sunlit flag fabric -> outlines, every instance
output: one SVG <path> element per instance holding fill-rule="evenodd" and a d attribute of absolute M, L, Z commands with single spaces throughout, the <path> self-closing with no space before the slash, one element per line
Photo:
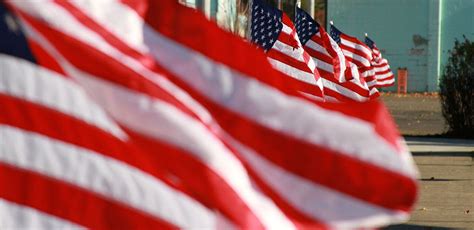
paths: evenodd
<path fill-rule="evenodd" d="M 393 85 L 395 81 L 395 79 L 387 59 L 383 58 L 380 51 L 373 40 L 371 40 L 367 35 L 364 42 L 371 48 L 373 56 L 372 66 L 374 67 L 375 77 L 377 81 L 376 86 L 377 87 L 389 87 Z"/>
<path fill-rule="evenodd" d="M 369 88 L 371 98 L 376 98 L 380 95 L 376 87 L 376 83 L 377 83 L 374 70 L 371 64 L 373 60 L 372 52 L 370 48 L 362 42 L 356 38 L 348 35 L 342 32 L 333 25 L 331 25 L 330 30 L 330 34 L 333 39 L 338 43 L 344 54 L 347 60 L 357 66 L 361 77 L 365 80 Z"/>
<path fill-rule="evenodd" d="M 313 59 L 316 64 L 317 69 L 323 80 L 325 101 L 367 101 L 370 97 L 369 90 L 367 85 L 364 80 L 360 81 L 359 74 L 356 66 L 350 63 L 345 59 L 344 55 L 338 45 L 315 20 L 312 19 L 311 16 L 301 9 L 297 7 L 295 22 L 298 35 L 305 50 Z"/>
<path fill-rule="evenodd" d="M 370 92 L 370 96 L 372 99 L 377 98 L 380 96 L 379 92 L 377 88 L 377 80 L 376 76 L 375 67 L 371 65 L 370 67 L 360 67 L 358 68 L 361 78 L 363 78 L 366 82 L 366 83 L 369 88 Z"/>
<path fill-rule="evenodd" d="M 198 12 L 171 0 L 151 1 L 83 1 L 7 1 L 8 6 L 20 17 L 27 41 L 37 63 L 5 54 L 0 55 L 0 222 L 0 228 L 38 228 L 43 229 L 85 227 L 95 229 L 137 228 L 230 229 L 235 227 L 249 229 L 340 228 L 375 227 L 406 220 L 415 201 L 417 192 L 416 171 L 411 157 L 386 109 L 378 102 L 338 104 L 313 102 L 297 92 L 299 85 L 286 80 L 287 76 L 273 69 L 263 53 L 237 37 L 220 29 Z"/>
<path fill-rule="evenodd" d="M 291 19 L 283 12 L 273 7 L 268 5 L 262 0 L 255 0 L 252 2 L 251 15 L 251 41 L 261 47 L 265 52 L 269 60 L 273 67 L 289 76 L 299 80 L 303 84 L 307 84 L 311 90 L 301 92 L 305 95 L 318 98 L 323 100 L 323 84 L 314 62 L 309 55 L 303 48 Z"/>

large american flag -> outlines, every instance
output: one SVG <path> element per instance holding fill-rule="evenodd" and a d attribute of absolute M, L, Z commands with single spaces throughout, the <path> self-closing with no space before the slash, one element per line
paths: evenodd
<path fill-rule="evenodd" d="M 305 49 L 312 58 L 316 64 L 317 69 L 321 76 L 323 81 L 325 99 L 328 101 L 365 101 L 370 98 L 369 89 L 363 78 L 359 77 L 358 69 L 354 64 L 347 61 L 342 51 L 338 45 L 315 20 L 312 19 L 311 16 L 301 9 L 297 7 L 295 22 L 298 34 Z"/>
<path fill-rule="evenodd" d="M 390 66 L 387 59 L 383 58 L 381 53 L 374 41 L 367 36 L 366 37 L 364 42 L 371 48 L 373 56 L 372 66 L 374 67 L 375 76 L 377 83 L 376 82 L 376 87 L 389 87 L 393 85 L 395 81 L 395 78 L 390 68 Z"/>
<path fill-rule="evenodd" d="M 308 99 L 297 92 L 299 86 L 271 67 L 264 54 L 237 37 L 220 29 L 198 12 L 171 0 L 149 1 L 111 1 L 79 0 L 75 1 L 6 1 L 7 5 L 19 16 L 32 58 L 12 53 L 0 55 L 0 215 L 0 228 L 13 229 L 93 228 L 98 229 L 137 228 L 231 229 L 237 227 L 246 229 L 345 228 L 374 227 L 406 220 L 415 202 L 417 190 L 417 171 L 387 111 L 380 102 L 345 104 L 318 103 Z M 17 36 L 20 31 L 0 34 L 2 38 L 8 34 Z"/>
<path fill-rule="evenodd" d="M 377 81 L 374 69 L 372 65 L 373 57 L 371 49 L 365 44 L 361 41 L 354 37 L 348 35 L 342 32 L 333 25 L 331 24 L 330 30 L 330 34 L 333 39 L 338 43 L 344 54 L 344 55 L 349 62 L 356 65 L 360 73 L 360 77 L 364 79 L 369 88 L 370 92 L 370 98 L 376 98 L 380 95 L 376 87 Z"/>
<path fill-rule="evenodd" d="M 323 85 L 322 80 L 317 70 L 314 62 L 307 52 L 303 48 L 299 39 L 295 28 L 290 18 L 283 12 L 273 7 L 268 5 L 262 0 L 253 0 L 251 10 L 251 41 L 261 47 L 267 55 L 268 59 L 274 68 L 289 76 L 299 80 L 302 84 L 306 84 L 310 90 L 300 91 L 305 95 L 318 99 L 323 99 Z"/>

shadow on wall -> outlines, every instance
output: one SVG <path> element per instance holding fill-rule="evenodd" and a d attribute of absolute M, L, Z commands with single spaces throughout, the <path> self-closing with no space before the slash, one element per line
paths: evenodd
<path fill-rule="evenodd" d="M 412 38 L 414 46 L 414 48 L 411 48 L 410 51 L 410 55 L 413 56 L 420 56 L 427 55 L 427 49 L 429 40 L 426 38 L 418 34 L 414 34 Z"/>
<path fill-rule="evenodd" d="M 424 45 L 428 45 L 428 41 L 429 41 L 428 39 L 423 37 L 423 36 L 416 34 L 414 35 L 413 36 L 413 42 L 415 46 L 416 47 Z"/>

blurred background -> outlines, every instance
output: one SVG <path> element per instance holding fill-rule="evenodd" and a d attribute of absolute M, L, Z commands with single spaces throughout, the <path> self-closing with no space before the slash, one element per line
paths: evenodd
<path fill-rule="evenodd" d="M 328 25 L 330 20 L 334 21 L 335 25 L 344 32 L 363 40 L 364 33 L 368 33 L 371 38 L 376 42 L 384 57 L 388 59 L 394 72 L 399 68 L 407 68 L 409 72 L 408 83 L 408 92 L 437 92 L 439 79 L 449 55 L 449 51 L 454 45 L 455 38 L 462 40 L 465 35 L 469 40 L 474 40 L 474 0 L 301 0 L 301 7 L 309 13 L 322 25 Z M 182 4 L 202 10 L 208 17 L 215 21 L 222 27 L 243 37 L 245 36 L 247 21 L 248 0 L 179 0 Z M 267 0 L 267 2 L 283 10 L 292 17 L 296 0 Z M 394 87 L 383 89 L 383 91 L 396 91 L 396 83 Z"/>

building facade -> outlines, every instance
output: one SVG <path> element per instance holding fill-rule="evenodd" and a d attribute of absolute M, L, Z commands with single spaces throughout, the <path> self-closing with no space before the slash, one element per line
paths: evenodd
<path fill-rule="evenodd" d="M 350 35 L 364 39 L 364 33 L 368 33 L 371 38 L 375 41 L 385 57 L 389 60 L 394 74 L 398 68 L 407 68 L 409 72 L 408 85 L 408 92 L 433 92 L 438 91 L 438 82 L 449 55 L 449 50 L 453 47 L 455 39 L 462 39 L 465 35 L 469 40 L 474 40 L 474 0 L 301 0 L 302 8 L 309 12 L 322 24 L 327 24 L 331 19 L 338 28 Z M 239 19 L 238 8 L 239 2 L 247 3 L 247 0 L 181 0 L 188 5 L 202 9 L 210 18 L 215 20 L 222 26 L 228 28 L 225 23 L 226 18 Z M 280 5 L 290 16 L 296 0 L 266 0 L 276 6 Z M 241 27 L 245 27 L 245 19 L 240 18 Z M 395 86 L 384 90 L 392 91 L 397 90 Z"/>
<path fill-rule="evenodd" d="M 438 91 L 438 82 L 449 55 L 449 50 L 453 47 L 455 39 L 462 39 L 463 35 L 474 41 L 474 0 L 328 0 L 328 19 L 332 20 L 343 31 L 363 39 L 363 35 L 366 31 L 382 50 L 383 55 L 388 59 L 394 72 L 400 67 L 406 67 L 409 71 L 408 88 L 409 92 L 429 92 Z M 393 87 L 388 89 L 393 91 L 397 87 Z"/>

